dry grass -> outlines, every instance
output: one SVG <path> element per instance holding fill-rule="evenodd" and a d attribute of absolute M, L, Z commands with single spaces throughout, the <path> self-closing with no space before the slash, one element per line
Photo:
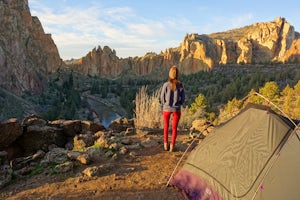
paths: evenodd
<path fill-rule="evenodd" d="M 147 86 L 142 86 L 139 91 L 136 95 L 135 102 L 136 107 L 135 108 L 135 126 L 138 128 L 145 128 L 143 127 L 152 128 L 161 128 L 162 126 L 163 121 L 162 116 L 162 109 L 159 100 L 161 89 L 161 88 L 157 90 L 151 95 L 150 96 L 147 92 Z"/>
<path fill-rule="evenodd" d="M 143 86 L 136 95 L 135 102 L 136 107 L 135 108 L 135 126 L 138 128 L 163 128 L 162 107 L 159 101 L 160 96 L 161 88 L 157 90 L 150 95 L 147 92 L 147 87 Z M 196 119 L 204 118 L 205 111 L 199 108 L 195 113 L 191 113 L 189 107 L 183 107 L 181 110 L 181 117 L 179 123 L 179 129 L 188 129 L 192 126 L 192 122 Z M 170 123 L 172 123 L 172 117 L 171 119 Z"/>

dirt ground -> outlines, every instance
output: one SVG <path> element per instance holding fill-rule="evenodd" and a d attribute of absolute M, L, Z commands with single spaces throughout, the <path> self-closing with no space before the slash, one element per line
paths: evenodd
<path fill-rule="evenodd" d="M 85 177 L 79 174 L 87 167 L 103 164 L 104 163 L 93 163 L 87 166 L 79 166 L 75 168 L 73 172 L 62 174 L 51 175 L 46 172 L 29 178 L 18 180 L 14 180 L 11 184 L 0 190 L 0 199 L 14 200 L 15 199 L 49 199 L 53 200 L 64 199 L 92 199 L 115 200 L 127 200 L 150 199 L 171 200 L 184 199 L 183 195 L 173 187 L 167 187 L 167 183 L 170 177 L 177 172 L 184 163 L 189 154 L 190 150 L 183 154 L 192 140 L 187 134 L 182 134 L 178 133 L 175 152 L 163 151 L 163 139 L 162 135 L 153 136 L 154 140 L 157 140 L 160 144 L 153 147 L 148 147 L 140 148 L 134 151 L 134 156 L 123 155 L 114 160 L 109 160 L 111 167 L 106 173 L 96 177 Z M 174 171 L 175 167 L 179 163 L 178 168 Z"/>

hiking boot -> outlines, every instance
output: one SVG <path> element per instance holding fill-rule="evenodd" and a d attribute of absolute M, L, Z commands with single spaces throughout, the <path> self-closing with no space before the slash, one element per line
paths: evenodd
<path fill-rule="evenodd" d="M 164 143 L 164 150 L 167 151 L 168 151 L 168 143 Z"/>
<path fill-rule="evenodd" d="M 174 150 L 174 145 L 171 144 L 170 146 L 170 150 L 168 151 L 173 152 Z"/>

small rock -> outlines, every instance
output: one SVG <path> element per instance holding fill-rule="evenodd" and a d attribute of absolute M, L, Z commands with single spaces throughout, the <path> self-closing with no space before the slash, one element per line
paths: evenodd
<path fill-rule="evenodd" d="M 82 154 L 78 156 L 77 159 L 80 163 L 85 165 L 90 164 L 91 160 L 92 159 L 90 159 L 88 154 Z"/>
<path fill-rule="evenodd" d="M 111 149 L 118 149 L 119 146 L 118 143 L 113 143 L 108 147 Z"/>
<path fill-rule="evenodd" d="M 71 151 L 67 153 L 68 158 L 71 160 L 77 160 L 78 156 L 79 156 L 83 153 L 79 152 Z"/>
<path fill-rule="evenodd" d="M 129 138 L 124 138 L 121 142 L 121 144 L 127 145 L 131 145 L 133 143 L 131 139 Z"/>
<path fill-rule="evenodd" d="M 139 154 L 137 152 L 133 151 L 134 152 L 130 152 L 129 155 L 131 157 L 135 157 Z"/>
<path fill-rule="evenodd" d="M 135 132 L 134 128 L 130 127 L 126 129 L 125 134 L 126 136 L 130 136 L 135 134 Z"/>
<path fill-rule="evenodd" d="M 113 160 L 117 160 L 118 158 L 118 154 L 116 152 L 112 157 Z"/>
<path fill-rule="evenodd" d="M 126 147 L 124 147 L 124 146 L 120 148 L 119 152 L 121 155 L 125 155 L 127 152 L 128 151 Z"/>
<path fill-rule="evenodd" d="M 32 157 L 33 160 L 40 159 L 44 157 L 46 153 L 44 151 L 40 150 L 38 150 Z"/>
<path fill-rule="evenodd" d="M 82 173 L 87 176 L 90 177 L 98 176 L 100 172 L 100 168 L 96 166 L 92 166 L 94 167 L 89 167 L 85 169 Z"/>
<path fill-rule="evenodd" d="M 108 158 L 112 157 L 114 153 L 111 151 L 107 151 L 105 154 L 106 157 Z"/>
<path fill-rule="evenodd" d="M 99 131 L 95 133 L 94 136 L 98 138 L 103 137 L 105 137 L 106 133 L 103 131 Z"/>
<path fill-rule="evenodd" d="M 74 164 L 72 163 L 74 162 L 68 161 L 66 162 L 55 166 L 54 171 L 58 173 L 63 173 L 71 171 L 73 171 Z"/>

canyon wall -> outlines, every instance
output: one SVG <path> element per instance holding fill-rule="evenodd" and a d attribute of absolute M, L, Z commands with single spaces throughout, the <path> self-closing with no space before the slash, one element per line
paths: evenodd
<path fill-rule="evenodd" d="M 209 70 L 216 66 L 235 63 L 242 64 L 258 64 L 276 62 L 299 62 L 299 33 L 295 32 L 294 27 L 289 24 L 285 18 L 280 17 L 270 22 L 263 22 L 257 23 L 237 29 L 230 30 L 225 32 L 214 33 L 209 35 L 200 35 L 195 33 L 186 35 L 178 47 L 174 48 L 169 48 L 159 54 L 153 53 L 148 53 L 144 56 L 140 57 L 132 57 L 121 59 L 118 58 L 115 51 L 106 46 L 102 49 L 99 45 L 98 49 L 94 49 L 85 56 L 76 62 L 73 62 L 70 66 L 87 75 L 93 75 L 102 77 L 113 78 L 126 74 L 139 75 L 148 75 L 157 71 L 166 72 L 171 65 L 177 64 L 183 74 L 189 74 L 198 72 L 202 70 Z"/>
<path fill-rule="evenodd" d="M 285 18 L 280 17 L 270 22 L 261 22 L 240 28 L 222 32 L 207 35 L 194 33 L 185 35 L 178 47 L 168 48 L 158 54 L 154 53 L 148 53 L 141 57 L 137 57 L 119 58 L 114 50 L 107 46 L 95 48 L 80 59 L 69 62 L 61 60 L 58 50 L 50 34 L 46 34 L 38 18 L 31 15 L 28 5 L 28 0 L 17 1 L 9 0 L 0 0 L 0 87 L 19 95 L 26 91 L 34 93 L 40 93 L 47 85 L 49 74 L 56 72 L 58 69 L 66 67 L 76 70 L 83 74 L 114 79 L 123 76 L 132 77 L 148 75 L 157 78 L 164 78 L 170 66 L 177 64 L 182 74 L 190 74 L 198 72 L 202 70 L 209 70 L 216 66 L 239 63 L 254 64 L 277 62 L 287 63 L 288 62 L 299 62 L 300 58 L 300 34 L 294 30 L 294 27 L 287 22 Z"/>
<path fill-rule="evenodd" d="M 56 71 L 63 63 L 60 57 L 56 46 L 52 39 L 50 34 L 45 34 L 42 25 L 37 17 L 32 17 L 28 5 L 28 0 L 0 0 L 0 82 L 0 87 L 1 87 L 16 94 L 20 94 L 25 91 L 36 93 L 41 92 L 46 85 L 48 74 Z"/>

